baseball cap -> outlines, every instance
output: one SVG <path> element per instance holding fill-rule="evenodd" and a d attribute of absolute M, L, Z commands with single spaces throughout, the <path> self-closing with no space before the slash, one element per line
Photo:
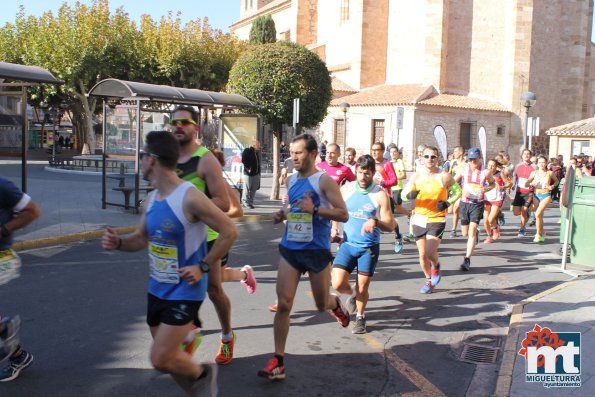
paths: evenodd
<path fill-rule="evenodd" d="M 480 152 L 479 148 L 471 147 L 473 148 L 468 149 L 467 155 L 468 159 L 475 159 L 480 157 Z"/>

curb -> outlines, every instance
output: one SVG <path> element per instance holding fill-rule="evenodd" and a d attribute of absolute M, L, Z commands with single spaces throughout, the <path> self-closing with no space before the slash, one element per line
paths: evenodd
<path fill-rule="evenodd" d="M 580 277 L 567 281 L 540 293 L 530 297 L 526 298 L 513 306 L 509 326 L 509 330 L 504 347 L 502 362 L 500 368 L 495 391 L 493 397 L 506 397 L 510 395 L 512 383 L 514 365 L 516 360 L 518 340 L 520 335 L 521 324 L 523 317 L 524 306 L 530 303 L 535 302 L 545 297 L 570 286 L 580 280 Z M 586 274 L 589 275 L 595 275 L 595 270 Z"/>
<path fill-rule="evenodd" d="M 40 248 L 80 241 L 84 241 L 102 238 L 104 232 L 104 228 L 96 230 L 76 233 L 53 237 L 34 240 L 15 242 L 11 248 L 16 251 L 23 251 L 23 250 Z M 255 222 L 271 220 L 271 215 L 245 215 L 238 218 L 232 218 L 236 222 Z M 128 234 L 134 232 L 138 226 L 132 226 L 114 227 L 113 229 L 119 233 L 117 234 Z"/>

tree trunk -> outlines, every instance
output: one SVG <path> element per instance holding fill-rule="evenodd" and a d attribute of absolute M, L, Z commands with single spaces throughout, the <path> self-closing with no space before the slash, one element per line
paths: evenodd
<path fill-rule="evenodd" d="M 82 105 L 82 126 L 84 130 L 82 134 L 84 141 L 83 143 L 87 143 L 91 154 L 95 154 L 95 136 L 92 123 L 92 113 L 94 109 L 95 105 L 95 100 L 92 100 L 92 105 L 89 99 L 86 95 L 86 90 L 84 85 L 82 81 L 79 82 L 80 93 L 77 93 L 76 95 Z M 80 146 L 82 147 L 82 143 Z"/>
<path fill-rule="evenodd" d="M 279 167 L 280 141 L 282 126 L 280 123 L 272 123 L 273 133 L 273 177 L 271 193 L 270 198 L 272 200 L 279 200 L 279 192 L 280 188 L 279 181 L 280 171 Z"/>

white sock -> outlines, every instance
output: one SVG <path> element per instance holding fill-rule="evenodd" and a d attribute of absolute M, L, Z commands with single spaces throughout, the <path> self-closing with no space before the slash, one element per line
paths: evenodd
<path fill-rule="evenodd" d="M 229 342 L 233 340 L 233 331 L 228 334 L 221 333 L 221 340 L 224 342 Z"/>

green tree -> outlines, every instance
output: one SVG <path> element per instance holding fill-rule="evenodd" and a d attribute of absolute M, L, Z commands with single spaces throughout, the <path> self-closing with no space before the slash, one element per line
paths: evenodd
<path fill-rule="evenodd" d="M 276 29 L 274 21 L 270 15 L 264 15 L 256 18 L 253 23 L 249 35 L 249 43 L 253 45 L 272 43 L 276 42 Z"/>
<path fill-rule="evenodd" d="M 13 23 L 9 23 L 0 28 L 0 60 L 14 63 L 40 66 L 49 70 L 58 78 L 66 82 L 61 86 L 44 86 L 31 90 L 30 102 L 36 106 L 42 100 L 51 104 L 57 104 L 64 101 L 68 103 L 78 144 L 87 143 L 94 149 L 93 118 L 97 111 L 96 100 L 85 95 L 95 84 L 106 78 L 112 78 L 218 91 L 224 87 L 233 64 L 246 45 L 230 35 L 211 28 L 207 19 L 197 19 L 182 26 L 179 13 L 174 15 L 171 11 L 157 23 L 146 15 L 141 18 L 140 25 L 131 20 L 123 8 L 118 8 L 114 13 L 110 13 L 108 0 L 94 0 L 90 6 L 78 2 L 72 6 L 64 2 L 56 16 L 49 11 L 38 17 L 26 15 L 22 6 Z"/>
<path fill-rule="evenodd" d="M 255 111 L 263 117 L 264 122 L 271 125 L 273 130 L 273 187 L 270 199 L 278 199 L 279 187 L 278 182 L 280 137 L 282 124 L 292 124 L 294 98 L 300 98 L 300 127 L 314 128 L 325 118 L 332 96 L 332 90 L 330 74 L 323 61 L 315 54 L 304 47 L 290 42 L 278 42 L 256 46 L 242 54 L 231 70 L 227 91 L 243 95 L 257 105 Z"/>

